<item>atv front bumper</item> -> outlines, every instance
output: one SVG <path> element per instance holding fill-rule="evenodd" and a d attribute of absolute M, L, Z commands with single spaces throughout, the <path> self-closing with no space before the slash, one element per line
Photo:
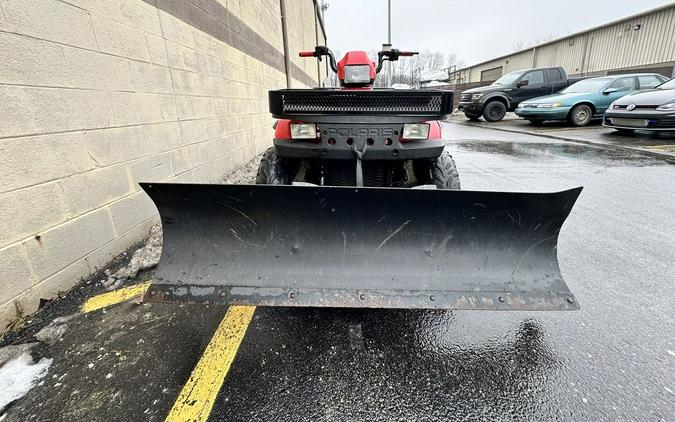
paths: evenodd
<path fill-rule="evenodd" d="M 287 158 L 322 159 L 331 159 L 352 160 L 357 158 L 355 150 L 364 151 L 362 160 L 405 160 L 437 158 L 443 151 L 445 144 L 443 140 L 419 140 L 401 141 L 396 138 L 386 138 L 391 141 L 391 145 L 385 145 L 385 138 L 377 138 L 356 139 L 347 137 L 339 137 L 331 138 L 323 136 L 319 139 L 306 141 L 298 140 L 274 139 L 274 145 L 279 156 Z"/>

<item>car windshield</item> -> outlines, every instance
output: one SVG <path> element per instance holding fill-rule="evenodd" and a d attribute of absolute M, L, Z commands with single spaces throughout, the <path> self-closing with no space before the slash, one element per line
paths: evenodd
<path fill-rule="evenodd" d="M 594 92 L 599 90 L 605 86 L 609 82 L 615 78 L 594 78 L 590 79 L 582 80 L 573 84 L 561 91 L 561 93 L 577 93 Z"/>
<path fill-rule="evenodd" d="M 504 75 L 495 81 L 494 81 L 492 85 L 510 85 L 513 83 L 521 76 L 526 72 L 524 71 L 515 71 Z"/>
<path fill-rule="evenodd" d="M 672 79 L 662 84 L 657 87 L 659 89 L 675 89 L 675 79 Z"/>

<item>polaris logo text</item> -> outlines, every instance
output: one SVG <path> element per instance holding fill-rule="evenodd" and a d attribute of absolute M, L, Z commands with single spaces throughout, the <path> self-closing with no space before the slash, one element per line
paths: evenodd
<path fill-rule="evenodd" d="M 327 128 L 326 131 L 328 136 L 335 137 L 339 137 L 364 138 L 368 137 L 372 138 L 393 137 L 395 130 L 392 128 Z"/>

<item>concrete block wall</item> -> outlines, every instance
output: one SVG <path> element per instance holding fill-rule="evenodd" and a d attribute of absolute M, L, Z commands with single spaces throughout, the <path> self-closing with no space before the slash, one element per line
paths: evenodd
<path fill-rule="evenodd" d="M 213 182 L 267 148 L 271 144 L 272 119 L 267 110 L 267 90 L 286 87 L 279 0 L 0 0 L 0 275 L 0 329 L 17 316 L 33 313 L 41 298 L 48 299 L 68 289 L 148 234 L 148 228 L 159 220 L 155 208 L 138 186 L 138 181 Z M 294 0 L 295 8 L 312 19 L 295 19 L 289 31 L 315 34 L 314 1 Z M 317 74 L 296 66 L 291 72 L 298 85 L 316 84 Z M 302 49 L 313 48 L 314 40 L 298 41 Z"/>

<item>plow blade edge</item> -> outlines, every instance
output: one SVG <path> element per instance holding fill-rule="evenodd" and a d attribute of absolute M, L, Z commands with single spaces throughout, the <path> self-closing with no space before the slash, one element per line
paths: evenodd
<path fill-rule="evenodd" d="M 141 184 L 159 209 L 164 232 L 163 249 L 155 280 L 146 296 L 149 301 L 293 306 L 523 310 L 575 310 L 579 306 L 561 276 L 557 258 L 558 234 L 582 188 L 555 193 L 519 193 L 379 188 L 249 185 Z"/>

